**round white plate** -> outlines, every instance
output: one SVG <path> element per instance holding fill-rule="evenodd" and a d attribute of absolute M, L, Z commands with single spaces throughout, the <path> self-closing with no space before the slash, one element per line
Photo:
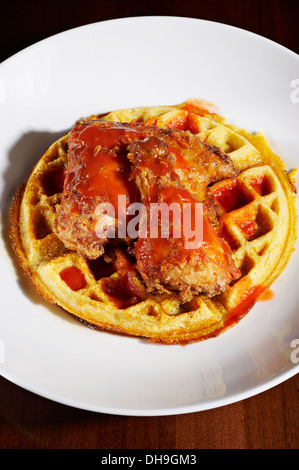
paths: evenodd
<path fill-rule="evenodd" d="M 274 299 L 258 303 L 238 325 L 216 338 L 186 346 L 155 345 L 145 340 L 120 336 L 92 330 L 46 302 L 35 293 L 17 267 L 9 245 L 7 216 L 12 197 L 20 181 L 24 181 L 33 165 L 51 143 L 74 124 L 80 117 L 125 107 L 176 104 L 190 98 L 203 98 L 218 105 L 228 120 L 252 131 L 261 130 L 268 136 L 290 167 L 299 166 L 299 57 L 294 53 L 264 38 L 230 26 L 195 19 L 172 17 L 135 17 L 96 23 L 71 30 L 46 39 L 20 52 L 0 65 L 0 102 L 1 128 L 0 153 L 2 225 L 1 229 L 0 260 L 1 311 L 0 316 L 0 372 L 7 379 L 30 391 L 58 402 L 87 410 L 114 414 L 143 416 L 188 413 L 222 406 L 254 395 L 278 384 L 299 372 L 298 357 L 295 346 L 299 343 L 298 303 L 299 254 L 296 250 L 286 269 L 273 286 Z"/>

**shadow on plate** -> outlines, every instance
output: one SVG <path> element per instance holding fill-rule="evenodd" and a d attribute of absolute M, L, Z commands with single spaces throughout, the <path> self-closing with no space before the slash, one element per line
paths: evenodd
<path fill-rule="evenodd" d="M 6 170 L 3 175 L 4 184 L 3 185 L 3 192 L 1 196 L 1 234 L 5 247 L 14 267 L 17 278 L 17 282 L 24 293 L 33 303 L 42 305 L 55 314 L 70 321 L 78 324 L 77 320 L 60 307 L 49 303 L 36 292 L 29 279 L 23 272 L 17 260 L 12 247 L 9 234 L 10 226 L 10 210 L 14 196 L 20 183 L 26 182 L 34 166 L 50 145 L 63 135 L 66 131 L 52 133 L 47 131 L 43 132 L 31 131 L 21 136 L 9 151 L 8 158 L 9 162 Z"/>
<path fill-rule="evenodd" d="M 53 313 L 66 320 L 74 324 L 80 323 L 91 329 L 101 331 L 101 329 L 87 323 L 71 314 L 60 306 L 52 304 L 45 300 L 41 295 L 37 293 L 28 277 L 23 271 L 18 262 L 11 244 L 9 233 L 10 227 L 10 210 L 14 196 L 19 185 L 26 182 L 34 166 L 49 147 L 54 142 L 67 132 L 67 130 L 58 132 L 32 131 L 22 135 L 9 151 L 8 158 L 9 162 L 6 170 L 3 175 L 3 191 L 1 197 L 1 234 L 5 247 L 14 267 L 18 284 L 22 291 L 31 302 L 37 305 L 42 305 Z M 147 339 L 136 337 L 136 339 L 146 344 L 152 344 Z M 128 336 L 120 333 L 105 332 L 119 336 Z"/>

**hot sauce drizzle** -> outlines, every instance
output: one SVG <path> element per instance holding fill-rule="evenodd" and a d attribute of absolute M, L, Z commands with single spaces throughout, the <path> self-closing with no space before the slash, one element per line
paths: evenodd
<path fill-rule="evenodd" d="M 267 288 L 264 292 L 259 299 L 261 301 L 266 301 L 270 300 L 274 298 L 274 293 L 271 289 Z"/>
<path fill-rule="evenodd" d="M 228 179 L 215 184 L 211 189 L 217 201 L 221 206 L 225 212 L 230 212 L 238 209 L 244 206 L 253 200 L 249 195 L 245 193 L 239 181 L 235 179 Z"/>
<path fill-rule="evenodd" d="M 86 287 L 87 283 L 87 282 L 83 273 L 80 269 L 74 266 L 71 266 L 64 269 L 60 272 L 60 276 L 63 281 L 74 291 L 76 291 Z"/>
<path fill-rule="evenodd" d="M 260 196 L 264 196 L 271 193 L 272 191 L 271 183 L 268 179 L 268 178 L 263 175 L 259 177 L 258 177 L 255 179 L 250 183 L 255 192 L 259 194 Z"/>
<path fill-rule="evenodd" d="M 195 227 L 195 216 L 199 213 L 195 210 L 198 203 L 197 198 L 191 194 L 188 190 L 180 186 L 176 172 L 178 168 L 186 168 L 188 164 L 177 148 L 176 150 L 176 161 L 175 165 L 169 157 L 169 152 L 174 153 L 174 148 L 165 147 L 163 152 L 163 147 L 158 138 L 152 137 L 142 144 L 142 151 L 137 149 L 137 157 L 135 157 L 135 173 L 146 171 L 152 175 L 152 184 L 148 189 L 149 196 L 142 198 L 147 207 L 151 203 L 163 202 L 169 206 L 174 203 L 179 204 L 183 209 L 183 204 L 187 203 L 191 209 L 191 226 Z M 147 269 L 153 269 L 158 266 L 160 261 L 167 259 L 171 262 L 172 256 L 174 256 L 173 262 L 179 255 L 181 261 L 190 259 L 191 255 L 201 260 L 210 259 L 223 269 L 231 269 L 232 274 L 237 277 L 240 273 L 232 263 L 228 263 L 228 258 L 231 251 L 228 245 L 217 235 L 210 222 L 203 204 L 201 213 L 202 233 L 202 243 L 200 247 L 192 249 L 185 249 L 184 244 L 186 240 L 182 232 L 181 238 L 173 238 L 173 234 L 171 230 L 168 238 L 157 237 L 153 239 L 150 235 L 150 226 L 148 229 L 146 238 L 139 238 L 136 244 L 136 256 L 143 266 L 147 266 Z M 160 181 L 160 177 L 166 175 L 172 183 L 165 186 L 161 186 Z M 159 148 L 159 152 L 155 152 L 155 147 Z M 148 216 L 148 225 L 151 220 Z"/>
<path fill-rule="evenodd" d="M 229 318 L 232 319 L 237 317 L 241 317 L 247 313 L 248 311 L 254 304 L 262 294 L 264 290 L 265 289 L 261 286 L 256 286 L 252 287 L 249 287 L 242 292 L 242 294 L 240 302 L 236 307 L 229 312 Z"/>
<path fill-rule="evenodd" d="M 257 301 L 265 301 L 270 300 L 274 297 L 274 293 L 268 288 L 260 285 L 254 286 L 251 285 L 251 282 L 246 276 L 239 281 L 239 288 L 241 289 L 241 293 L 240 300 L 237 306 L 230 310 L 228 316 L 228 321 L 233 322 L 245 315 L 250 309 Z"/>
<path fill-rule="evenodd" d="M 124 145 L 131 141 L 140 140 L 143 132 L 125 129 L 121 125 L 99 131 L 96 124 L 93 124 L 75 128 L 70 138 L 70 142 L 73 152 L 67 177 L 64 182 L 64 186 L 67 190 L 74 189 L 80 194 L 81 202 L 87 197 L 94 197 L 102 195 L 117 207 L 117 195 L 126 195 L 128 204 L 140 200 L 140 195 L 135 183 L 130 177 L 131 171 L 131 166 L 124 150 Z M 101 280 L 102 289 L 118 308 L 125 308 L 142 300 L 144 294 L 135 281 L 136 271 L 129 269 L 120 273 L 118 277 L 105 277 L 114 273 L 115 266 L 111 265 L 108 269 L 101 273 L 101 267 L 97 273 L 97 278 Z M 228 322 L 234 322 L 246 313 L 257 300 L 270 300 L 273 296 L 273 292 L 261 286 L 244 285 L 244 289 L 239 304 L 229 312 Z M 227 212 L 237 209 L 250 202 L 250 198 L 243 193 L 236 180 L 232 180 L 230 186 L 215 185 L 214 195 L 223 208 Z M 224 263 L 226 246 L 218 237 L 228 238 L 220 231 L 217 235 L 210 225 L 208 218 L 204 215 L 203 220 L 204 248 L 210 256 L 218 257 L 220 264 Z M 198 104 L 190 102 L 176 120 L 168 123 L 169 127 L 197 132 L 196 120 L 191 113 L 202 115 L 209 113 L 208 109 L 201 109 Z M 159 258 L 169 251 L 169 244 L 166 238 L 152 239 L 150 247 L 139 244 L 139 254 L 145 263 L 149 263 L 154 251 Z M 60 272 L 61 279 L 74 291 L 84 288 L 87 284 L 84 274 L 79 268 L 69 267 Z M 183 202 L 187 200 L 193 204 L 197 201 L 188 191 L 174 187 L 170 187 L 161 192 L 162 198 L 169 202 L 174 200 Z M 157 175 L 162 175 L 172 171 L 171 165 L 151 160 L 148 167 Z M 254 181 L 251 185 L 256 192 L 261 195 L 267 194 L 271 189 L 267 180 L 261 178 Z M 255 235 L 256 229 L 251 220 L 243 220 L 240 225 L 249 238 Z M 55 191 L 62 190 L 64 174 L 58 171 L 55 177 Z M 175 154 L 178 167 L 184 168 L 186 163 L 176 149 L 168 149 Z M 228 240 L 231 248 L 235 248 L 232 240 Z M 151 194 L 152 201 L 156 199 L 157 194 Z M 76 165 L 77 161 L 84 161 L 83 165 Z M 54 189 L 50 187 L 48 191 L 53 193 Z M 157 259 L 151 260 L 156 263 Z"/>
<path fill-rule="evenodd" d="M 128 205 L 139 200 L 139 194 L 135 182 L 130 179 L 131 167 L 129 160 L 127 159 L 124 143 L 128 141 L 140 138 L 140 133 L 133 130 L 129 130 L 120 126 L 110 127 L 106 129 L 100 121 L 95 121 L 88 124 L 78 124 L 72 131 L 69 138 L 70 158 L 69 166 L 64 186 L 65 192 L 71 191 L 76 193 L 76 202 L 79 206 L 83 204 L 85 199 L 100 198 L 101 200 L 110 202 L 117 211 L 118 203 L 118 196 L 122 195 L 126 197 Z"/>

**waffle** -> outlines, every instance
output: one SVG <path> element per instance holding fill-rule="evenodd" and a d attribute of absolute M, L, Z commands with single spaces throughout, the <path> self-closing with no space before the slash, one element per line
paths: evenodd
<path fill-rule="evenodd" d="M 47 301 L 57 304 L 71 314 L 91 327 L 148 339 L 153 342 L 168 344 L 184 344 L 216 336 L 240 321 L 263 295 L 283 270 L 295 248 L 297 226 L 295 169 L 287 173 L 283 162 L 271 149 L 265 137 L 260 133 L 254 135 L 227 122 L 224 117 L 210 108 L 195 101 L 189 101 L 176 106 L 144 107 L 114 111 L 105 115 L 96 115 L 89 117 L 114 122 L 139 122 L 164 128 L 172 128 L 189 131 L 229 155 L 240 172 L 236 178 L 219 181 L 209 188 L 217 202 L 219 222 L 217 226 L 218 235 L 224 238 L 231 248 L 235 265 L 241 271 L 241 277 L 227 286 L 224 292 L 211 298 L 203 294 L 195 295 L 190 302 L 182 302 L 176 293 L 155 295 L 147 292 L 139 276 L 128 268 L 128 255 L 116 245 L 108 255 L 114 259 L 109 264 L 105 256 L 97 260 L 87 260 L 82 254 L 66 248 L 54 232 L 56 206 L 61 200 L 64 171 L 68 156 L 68 133 L 62 137 L 50 147 L 37 163 L 25 185 L 21 184 L 14 198 L 11 213 L 11 235 L 12 243 L 20 264 L 37 290 Z"/>

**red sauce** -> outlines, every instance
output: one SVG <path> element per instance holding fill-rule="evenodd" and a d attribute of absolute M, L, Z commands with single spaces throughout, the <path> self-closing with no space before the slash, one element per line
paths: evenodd
<path fill-rule="evenodd" d="M 272 188 L 271 183 L 268 178 L 264 176 L 261 176 L 251 181 L 251 183 L 250 183 L 255 192 L 262 196 L 264 196 L 271 193 L 272 192 Z"/>
<path fill-rule="evenodd" d="M 238 282 L 244 284 L 244 289 L 241 296 L 239 304 L 229 312 L 229 321 L 233 321 L 240 317 L 244 316 L 256 302 L 260 299 L 266 289 L 262 286 L 251 286 L 247 278 L 245 277 Z"/>
<path fill-rule="evenodd" d="M 270 300 L 274 298 L 274 292 L 270 289 L 265 289 L 265 290 L 259 299 L 261 301 L 266 301 Z"/>
<path fill-rule="evenodd" d="M 61 271 L 60 274 L 61 279 L 74 291 L 80 290 L 80 289 L 84 288 L 87 284 L 85 277 L 83 273 L 79 268 L 75 267 L 68 267 Z"/>
<path fill-rule="evenodd" d="M 238 180 L 234 179 L 228 180 L 228 179 L 223 182 L 216 183 L 211 189 L 217 201 L 226 212 L 230 212 L 240 208 L 251 202 L 252 198 L 244 192 L 241 185 Z"/>
<path fill-rule="evenodd" d="M 143 151 L 140 161 L 137 161 L 137 169 L 139 165 L 143 170 L 148 169 L 154 177 L 169 176 L 170 180 L 174 180 L 177 176 L 174 169 L 187 167 L 187 163 L 178 149 L 165 149 L 165 152 L 157 154 L 149 151 L 157 147 L 161 148 L 161 140 L 156 137 L 152 137 L 142 144 Z M 191 230 L 195 229 L 196 225 L 195 217 L 197 213 L 195 208 L 199 201 L 187 190 L 180 187 L 170 185 L 161 188 L 159 184 L 155 184 L 149 189 L 150 197 L 145 203 L 151 203 L 156 202 L 165 203 L 169 206 L 174 203 L 178 204 L 182 210 L 185 203 L 190 204 L 191 212 Z M 222 243 L 211 225 L 205 210 L 201 211 L 202 235 L 202 240 L 203 244 L 202 249 L 210 258 L 212 255 L 215 261 L 217 259 L 220 266 L 225 267 L 226 263 L 224 251 L 229 251 L 228 247 Z M 172 241 L 160 237 L 151 239 L 151 250 L 149 250 L 149 245 L 137 241 L 138 253 L 138 258 L 143 257 L 147 263 L 151 263 L 151 256 L 154 263 L 159 254 L 168 252 L 171 245 Z M 176 164 L 174 168 L 171 160 L 167 159 L 167 152 L 176 150 Z M 144 249 L 147 245 L 147 249 L 140 251 L 141 245 Z M 152 220 L 148 216 L 148 224 Z M 170 230 L 170 240 L 173 235 Z M 183 241 L 183 229 L 181 232 Z M 193 241 L 188 239 L 184 241 Z"/>
<path fill-rule="evenodd" d="M 128 205 L 139 200 L 140 196 L 134 181 L 130 179 L 131 173 L 131 165 L 127 157 L 127 144 L 134 141 L 143 139 L 146 135 L 142 131 L 116 124 L 105 127 L 105 123 L 98 121 L 94 121 L 87 124 L 78 124 L 71 132 L 69 140 L 70 162 L 65 183 L 65 191 L 74 191 L 79 206 L 87 198 L 101 197 L 117 207 L 118 195 L 126 195 Z M 123 264 L 121 268 L 124 273 L 120 275 L 119 266 L 112 262 L 112 266 L 98 265 L 93 267 L 96 279 L 101 279 L 103 289 L 118 308 L 124 308 L 140 301 L 142 294 L 139 287 L 136 283 L 133 271 Z M 196 255 L 204 262 L 206 256 L 223 268 L 227 268 L 227 258 L 226 254 L 230 254 L 230 248 L 215 232 L 206 213 L 202 212 L 203 243 L 202 248 L 196 250 Z M 139 238 L 136 247 L 136 255 L 148 268 L 152 262 L 155 268 L 159 259 L 173 254 L 171 240 L 164 238 L 156 238 L 145 241 Z M 172 185 L 161 188 L 157 184 L 150 192 L 150 201 L 157 201 L 169 203 L 178 202 L 182 204 L 186 202 L 191 203 L 192 211 L 192 224 L 195 228 L 195 204 L 199 202 L 191 193 L 184 189 Z M 156 177 L 168 175 L 173 182 L 177 177 L 172 161 L 157 153 L 156 157 L 152 158 L 153 154 L 149 152 L 148 159 L 143 154 L 141 166 L 149 169 Z M 74 291 L 85 287 L 86 281 L 82 272 L 77 268 L 68 268 L 60 273 L 61 277 Z M 149 149 L 157 144 L 161 147 L 161 140 L 157 137 L 151 137 L 146 141 Z M 176 153 L 178 166 L 184 168 L 186 163 L 178 149 Z M 103 277 L 102 268 L 106 275 L 110 276 L 114 269 L 119 273 L 118 277 Z M 192 250 L 181 250 L 184 259 L 190 255 Z"/>
<path fill-rule="evenodd" d="M 168 119 L 166 123 L 167 127 L 178 130 L 188 131 L 194 134 L 199 134 L 200 130 L 197 119 L 197 115 L 193 113 L 186 110 L 178 110 L 175 115 Z M 150 124 L 155 125 L 157 120 L 156 118 L 155 121 L 151 120 L 146 123 Z M 207 112 L 204 113 L 207 114 Z"/>
<path fill-rule="evenodd" d="M 186 130 L 186 123 L 188 118 L 188 114 L 190 114 L 186 111 L 177 111 L 174 117 L 170 117 L 172 118 L 167 121 L 167 127 L 170 128 L 181 130 Z"/>
<path fill-rule="evenodd" d="M 189 130 L 192 134 L 197 134 L 201 131 L 200 130 L 197 119 L 196 114 L 192 113 L 189 113 L 188 116 L 185 127 L 185 130 Z"/>
<path fill-rule="evenodd" d="M 136 244 L 136 255 L 138 260 L 148 269 L 156 269 L 160 262 L 167 259 L 171 262 L 173 256 L 173 261 L 176 262 L 179 256 L 182 262 L 195 256 L 202 262 L 209 259 L 218 265 L 221 269 L 227 269 L 228 266 L 227 261 L 231 251 L 229 246 L 220 238 L 211 225 L 204 206 L 202 204 L 200 214 L 201 220 L 196 224 L 195 218 L 198 214 L 194 206 L 199 202 L 190 192 L 185 189 L 170 186 L 159 190 L 159 202 L 164 202 L 168 204 L 177 203 L 183 208 L 183 204 L 189 203 L 191 208 L 190 227 L 192 231 L 200 224 L 202 229 L 201 233 L 203 239 L 199 240 L 203 244 L 197 248 L 185 248 L 185 242 L 193 242 L 194 238 L 189 238 L 184 236 L 183 226 L 181 226 L 181 238 L 174 238 L 173 228 L 170 224 L 170 229 L 169 238 L 163 238 L 160 236 L 157 238 L 139 238 Z M 231 265 L 230 268 L 237 278 L 239 274 L 238 269 Z M 162 229 L 158 226 L 158 233 L 160 234 Z M 183 219 L 179 221 L 182 223 Z"/>
<path fill-rule="evenodd" d="M 219 116 L 220 111 L 219 110 L 214 104 L 206 101 L 207 100 L 192 99 L 187 101 L 182 105 L 182 109 L 186 110 L 190 113 L 192 113 L 200 115 L 200 116 L 211 115 Z"/>
<path fill-rule="evenodd" d="M 251 240 L 255 238 L 257 236 L 258 230 L 258 226 L 255 221 L 256 220 L 248 219 L 243 219 L 239 224 L 240 227 L 244 235 L 247 240 Z"/>
<path fill-rule="evenodd" d="M 178 176 L 176 172 L 178 168 L 187 168 L 188 164 L 177 147 L 172 146 L 169 148 L 155 135 L 137 146 L 137 158 L 135 158 L 135 173 L 148 171 L 151 175 L 151 186 L 148 190 L 149 197 L 143 199 L 143 203 L 150 208 L 149 203 L 165 203 L 169 208 L 171 204 L 180 205 L 180 220 L 175 222 L 181 224 L 179 237 L 174 235 L 173 226 L 169 226 L 169 237 L 161 237 L 162 229 L 161 220 L 155 220 L 158 224 L 155 235 L 151 235 L 152 224 L 153 220 L 148 216 L 147 221 L 147 232 L 145 236 L 139 238 L 136 244 L 136 255 L 139 267 L 143 272 L 157 269 L 166 259 L 170 262 L 187 262 L 192 258 L 197 257 L 200 261 L 211 260 L 222 269 L 228 269 L 228 262 L 231 252 L 230 247 L 217 235 L 210 222 L 209 218 L 203 205 L 199 207 L 199 201 L 186 189 L 177 184 Z M 182 213 L 184 208 L 184 204 L 188 204 L 191 211 L 188 220 L 190 226 L 184 227 Z M 167 176 L 173 184 L 161 187 L 161 176 Z M 200 227 L 201 240 L 195 239 L 193 233 L 196 227 Z M 176 152 L 176 163 L 167 155 L 171 152 Z M 235 267 L 229 266 L 236 277 L 239 276 L 239 272 Z M 196 241 L 200 243 L 191 247 L 185 244 Z M 200 221 L 194 219 L 198 214 L 200 208 Z M 160 152 L 154 152 L 157 146 Z M 191 230 L 189 234 L 185 233 L 187 229 Z"/>
<path fill-rule="evenodd" d="M 122 274 L 115 278 L 106 278 L 102 279 L 101 284 L 102 288 L 105 293 L 115 305 L 119 309 L 123 309 L 135 304 L 143 300 L 144 296 L 144 291 L 141 290 L 140 286 L 136 284 L 135 278 L 135 274 L 132 270 Z"/>
<path fill-rule="evenodd" d="M 195 208 L 198 201 L 188 190 L 181 188 L 176 188 L 172 186 L 168 186 L 170 187 L 163 188 L 160 192 L 161 201 L 165 202 L 169 205 L 175 202 L 179 204 L 182 209 L 184 204 L 190 204 L 191 212 L 190 223 L 191 221 L 191 230 L 194 230 L 196 226 L 196 212 Z M 204 246 L 209 245 L 216 255 L 222 254 L 222 249 L 220 249 L 219 240 L 214 230 L 211 225 L 207 216 L 203 205 L 202 204 L 200 213 L 202 226 L 202 241 Z"/>
<path fill-rule="evenodd" d="M 234 221 L 240 228 L 242 232 L 247 240 L 252 240 L 258 236 L 260 231 L 260 228 L 256 221 L 256 208 L 249 205 L 240 212 L 235 214 Z"/>
<path fill-rule="evenodd" d="M 197 134 L 201 131 L 200 130 L 197 119 L 197 115 L 193 113 L 183 110 L 181 111 L 177 111 L 176 115 L 168 120 L 167 123 L 167 127 L 169 128 L 191 132 L 193 134 Z"/>
<path fill-rule="evenodd" d="M 79 124 L 73 128 L 70 134 L 69 141 L 70 162 L 65 182 L 65 192 L 72 190 L 76 193 L 76 201 L 79 206 L 83 202 L 85 198 L 92 198 L 99 197 L 102 201 L 107 201 L 114 205 L 116 211 L 118 204 L 118 195 L 126 196 L 127 203 L 128 205 L 139 200 L 139 192 L 134 181 L 130 179 L 131 169 L 131 164 L 127 157 L 126 144 L 131 141 L 142 138 L 141 132 L 133 129 L 129 129 L 120 125 L 110 126 L 105 128 L 103 122 L 99 121 L 92 121 L 88 124 Z"/>

